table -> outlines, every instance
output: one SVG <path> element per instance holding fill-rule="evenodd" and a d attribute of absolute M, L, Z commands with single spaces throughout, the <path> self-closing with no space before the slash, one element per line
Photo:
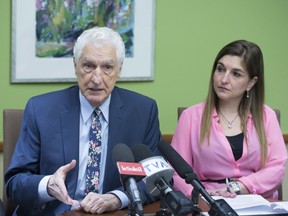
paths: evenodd
<path fill-rule="evenodd" d="M 104 216 L 126 216 L 128 212 L 128 209 L 125 209 L 117 211 L 104 213 L 102 214 L 94 214 L 88 213 L 72 210 L 68 212 L 66 212 L 60 215 L 61 216 Z M 160 201 L 155 202 L 147 205 L 142 206 L 144 207 L 144 216 L 155 216 L 157 211 L 159 211 L 160 205 Z M 209 206 L 203 199 L 199 199 L 199 206 L 203 213 L 204 212 L 208 212 L 209 210 Z M 288 214 L 284 213 L 286 214 L 277 214 L 277 216 L 288 216 Z M 268 198 L 268 201 L 273 202 L 280 201 L 278 200 L 269 200 Z M 271 216 L 272 214 L 268 215 L 266 216 Z M 274 216 L 276 215 L 274 214 L 273 214 Z"/>
<path fill-rule="evenodd" d="M 59 216 L 90 216 L 94 215 L 101 216 L 126 216 L 128 211 L 128 209 L 125 209 L 116 211 L 112 212 L 109 212 L 101 214 L 94 214 L 82 212 L 73 210 L 62 214 Z M 147 205 L 142 206 L 144 207 L 144 216 L 155 216 L 157 211 L 159 211 L 160 205 L 160 201 L 155 202 Z M 209 209 L 209 207 L 207 203 L 201 199 L 199 199 L 199 207 L 200 207 L 202 211 L 208 211 Z"/>
<path fill-rule="evenodd" d="M 144 206 L 144 211 L 145 215 L 155 215 L 155 212 L 159 210 L 160 202 L 158 201 Z M 103 215 L 108 216 L 122 216 L 127 215 L 128 210 L 126 207 L 126 209 L 110 212 L 108 212 L 104 214 L 96 214 L 99 216 Z M 73 211 L 66 212 L 60 215 L 63 216 L 91 216 L 95 214 L 88 213 L 72 210 Z"/>

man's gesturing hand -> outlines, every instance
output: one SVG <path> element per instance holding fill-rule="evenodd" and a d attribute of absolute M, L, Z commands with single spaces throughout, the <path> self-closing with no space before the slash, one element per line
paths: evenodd
<path fill-rule="evenodd" d="M 78 201 L 74 200 L 69 196 L 65 185 L 65 181 L 67 173 L 74 168 L 76 164 L 76 160 L 72 160 L 71 162 L 65 165 L 60 167 L 51 177 L 48 182 L 47 187 L 47 191 L 49 195 L 57 199 L 66 204 L 75 206 L 79 206 L 79 205 Z"/>

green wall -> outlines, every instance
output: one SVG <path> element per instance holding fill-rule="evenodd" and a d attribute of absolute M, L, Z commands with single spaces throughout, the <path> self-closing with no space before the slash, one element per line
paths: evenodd
<path fill-rule="evenodd" d="M 158 103 L 161 128 L 163 134 L 172 134 L 175 129 L 177 119 L 176 112 L 178 106 L 189 106 L 202 101 L 206 95 L 210 71 L 214 58 L 219 50 L 229 42 L 238 39 L 246 39 L 257 43 L 262 49 L 264 56 L 265 63 L 266 103 L 272 107 L 280 109 L 282 130 L 284 134 L 288 134 L 288 101 L 285 97 L 287 92 L 288 78 L 286 65 L 287 61 L 288 39 L 288 0 L 245 0 L 241 1 L 231 0 L 156 0 L 155 49 L 155 79 L 151 82 L 122 82 L 117 84 L 121 87 L 130 89 L 155 98 Z M 34 95 L 64 88 L 72 83 L 16 84 L 10 84 L 10 59 L 11 53 L 10 49 L 11 35 L 11 0 L 0 0 L 0 110 L 7 108 L 24 108 L 28 98 Z M 3 140 L 3 118 L 0 114 L 0 141 Z"/>

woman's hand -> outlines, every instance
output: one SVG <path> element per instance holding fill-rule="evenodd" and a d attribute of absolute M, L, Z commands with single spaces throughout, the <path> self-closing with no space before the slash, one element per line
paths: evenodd
<path fill-rule="evenodd" d="M 221 196 L 229 198 L 233 198 L 237 195 L 231 186 L 228 188 L 226 187 L 221 189 L 211 190 L 207 190 L 208 192 L 211 196 Z M 239 181 L 237 181 L 237 183 L 239 186 L 240 190 L 240 194 L 249 194 L 249 192 L 247 188 L 246 188 L 244 184 Z"/>
<path fill-rule="evenodd" d="M 236 197 L 237 194 L 231 189 L 229 192 L 227 189 L 228 188 L 222 188 L 224 189 L 211 190 L 207 190 L 210 195 L 213 196 L 221 196 L 227 198 L 232 198 Z"/>

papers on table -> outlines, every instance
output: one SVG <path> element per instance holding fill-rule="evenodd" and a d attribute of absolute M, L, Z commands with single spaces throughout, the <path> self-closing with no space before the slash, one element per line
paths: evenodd
<path fill-rule="evenodd" d="M 278 215 L 276 214 L 282 215 L 286 215 L 288 216 L 288 202 L 270 202 L 259 195 L 237 195 L 237 197 L 235 198 L 224 198 L 220 196 L 213 196 L 213 199 L 217 200 L 218 199 L 223 199 L 240 215 Z"/>

